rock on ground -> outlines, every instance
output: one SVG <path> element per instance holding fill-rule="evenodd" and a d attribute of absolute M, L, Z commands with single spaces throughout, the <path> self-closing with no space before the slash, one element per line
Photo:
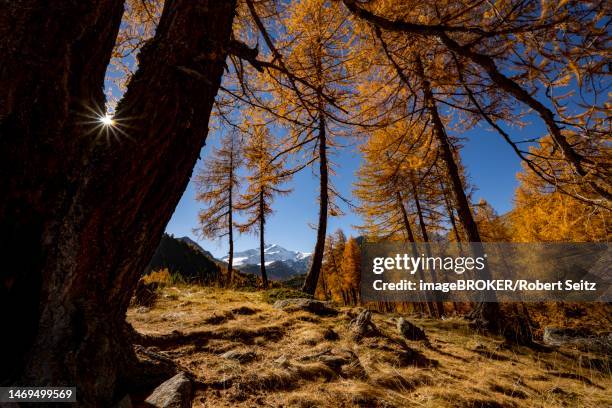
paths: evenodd
<path fill-rule="evenodd" d="M 247 363 L 253 361 L 257 356 L 255 352 L 249 351 L 245 351 L 231 350 L 222 354 L 221 357 L 227 359 L 235 360 L 241 363 Z"/>
<path fill-rule="evenodd" d="M 296 311 L 303 310 L 322 316 L 334 316 L 338 314 L 337 310 L 329 306 L 328 302 L 305 298 L 294 298 L 290 299 L 284 299 L 276 301 L 273 306 L 274 308 L 290 312 L 291 311 Z"/>
<path fill-rule="evenodd" d="M 350 321 L 350 327 L 355 341 L 358 341 L 365 336 L 372 335 L 376 335 L 380 332 L 372 321 L 372 315 L 370 311 L 364 308 L 355 318 Z"/>
<path fill-rule="evenodd" d="M 181 372 L 158 386 L 148 398 L 144 401 L 149 405 L 156 408 L 190 408 L 192 405 L 192 392 L 191 381 L 185 374 Z"/>
<path fill-rule="evenodd" d="M 409 340 L 427 340 L 427 337 L 424 331 L 420 328 L 416 326 L 402 317 L 401 316 L 397 322 L 397 328 L 400 334 L 405 338 Z"/>
<path fill-rule="evenodd" d="M 586 329 L 572 328 L 545 327 L 543 337 L 543 342 L 548 345 L 555 346 L 574 346 L 583 350 L 607 353 L 612 353 L 612 333 L 608 333 L 603 335 L 595 335 Z"/>

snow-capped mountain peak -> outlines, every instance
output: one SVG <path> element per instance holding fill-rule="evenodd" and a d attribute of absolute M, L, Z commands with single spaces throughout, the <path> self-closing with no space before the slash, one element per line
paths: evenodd
<path fill-rule="evenodd" d="M 277 244 L 269 244 L 263 247 L 266 266 L 277 261 L 284 261 L 295 262 L 302 261 L 310 257 L 311 253 L 288 250 Z M 259 248 L 236 252 L 234 253 L 233 262 L 234 266 L 238 267 L 249 264 L 254 265 L 260 265 L 260 255 Z M 227 256 L 221 259 L 226 262 L 229 260 Z"/>
<path fill-rule="evenodd" d="M 310 252 L 298 252 L 296 256 L 298 260 L 304 259 L 309 257 L 313 254 Z"/>

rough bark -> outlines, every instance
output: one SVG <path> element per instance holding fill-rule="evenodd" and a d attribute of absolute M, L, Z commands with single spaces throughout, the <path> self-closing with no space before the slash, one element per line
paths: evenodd
<path fill-rule="evenodd" d="M 228 264 L 227 266 L 228 280 L 227 284 L 231 286 L 233 282 L 233 258 L 234 250 L 233 227 L 233 180 L 234 176 L 233 149 L 230 158 L 230 181 L 229 185 L 228 206 Z"/>
<path fill-rule="evenodd" d="M 264 207 L 264 192 L 262 188 L 259 197 L 259 210 L 260 232 L 259 230 L 260 238 L 260 268 L 263 284 L 264 289 L 268 289 L 268 280 L 266 270 L 264 246 L 265 248 L 265 237 L 264 235 L 265 231 L 264 227 L 265 222 Z"/>
<path fill-rule="evenodd" d="M 230 39 L 235 2 L 167 0 L 156 35 L 141 51 L 139 67 L 117 109 L 116 119 L 130 136 L 108 141 L 96 134 L 94 125 L 83 117 L 104 105 L 103 80 L 124 7 L 122 0 L 52 3 L 37 1 L 3 2 L 0 6 L 1 67 L 0 164 L 3 176 L 0 180 L 0 229 L 4 262 L 21 267 L 2 271 L 2 323 L 13 324 L 7 339 L 14 347 L 2 348 L 2 381 L 34 385 L 76 385 L 81 406 L 107 406 L 127 388 L 137 360 L 123 333 L 123 323 L 130 296 L 142 271 L 151 257 L 186 186 L 207 133 L 209 115 L 223 74 L 224 46 Z M 183 67 L 200 72 L 207 80 L 185 74 Z"/>
<path fill-rule="evenodd" d="M 440 184 L 441 190 L 443 194 L 445 206 L 453 232 L 454 236 L 459 248 L 459 252 L 462 253 L 463 251 L 462 249 L 461 238 L 457 227 L 453 209 L 443 182 L 441 180 Z"/>
<path fill-rule="evenodd" d="M 411 175 L 411 180 L 412 191 L 416 206 L 418 219 L 422 237 L 425 244 L 425 248 L 427 256 L 430 257 L 431 255 L 431 251 L 429 245 L 429 234 L 428 234 L 423 212 L 421 205 L 417 187 L 414 175 Z M 440 317 L 444 315 L 444 307 L 441 301 L 436 301 L 434 302 L 429 302 L 430 306 L 433 310 L 433 316 Z M 432 276 L 432 281 L 437 283 L 437 276 L 435 270 L 431 270 L 430 272 Z"/>
<path fill-rule="evenodd" d="M 44 294 L 42 271 L 48 257 L 57 243 L 51 240 L 60 224 L 55 217 L 67 204 L 66 196 L 76 183 L 75 167 L 79 165 L 82 151 L 86 148 L 86 138 L 64 137 L 75 125 L 75 112 L 82 112 L 86 104 L 101 105 L 104 100 L 101 86 L 123 10 L 121 0 L 79 2 L 77 6 L 69 7 L 64 4 L 31 0 L 0 2 L 0 175 L 0 249 L 4 266 L 0 272 L 0 318 L 6 330 L 5 344 L 0 351 L 0 378 L 14 378 L 20 374 L 25 356 L 34 339 L 40 308 L 39 300 Z"/>
<path fill-rule="evenodd" d="M 435 102 L 431 85 L 425 74 L 422 62 L 419 56 L 415 56 L 416 73 L 421 82 L 425 105 L 429 113 L 433 126 L 433 132 L 440 150 L 440 156 L 445 165 L 447 174 L 451 182 L 451 187 L 454 197 L 460 222 L 466 233 L 469 242 L 473 243 L 476 251 L 475 256 L 482 256 L 484 251 L 479 243 L 482 241 L 468 201 L 454 156 L 453 151 Z M 480 302 L 476 306 L 471 315 L 482 327 L 492 331 L 498 331 L 498 325 L 501 318 L 501 310 L 498 304 L 493 302 Z M 487 269 L 482 270 L 483 278 L 487 278 Z"/>
<path fill-rule="evenodd" d="M 463 257 L 463 249 L 462 245 L 461 240 L 457 226 L 454 213 L 451 202 L 444 184 L 441 180 L 440 182 L 440 187 L 443 194 L 445 206 L 456 242 L 458 246 L 459 255 Z M 459 312 L 459 306 L 457 302 L 453 302 L 453 307 L 455 312 Z"/>
<path fill-rule="evenodd" d="M 319 113 L 319 132 L 318 136 L 319 152 L 320 191 L 319 210 L 319 216 L 317 234 L 317 238 L 312 263 L 302 288 L 304 292 L 314 295 L 323 260 L 325 240 L 327 227 L 327 221 L 329 197 L 328 188 L 328 168 L 327 155 L 326 128 L 324 115 Z"/>
<path fill-rule="evenodd" d="M 396 191 L 396 198 L 397 204 L 401 211 L 403 224 L 406 231 L 409 242 L 414 243 L 415 241 L 414 235 L 410 224 L 406 210 L 403 203 L 403 199 L 400 191 Z"/>
<path fill-rule="evenodd" d="M 396 190 L 396 198 L 397 204 L 401 211 L 403 224 L 406 231 L 408 240 L 411 244 L 411 248 L 413 257 L 418 258 L 419 256 L 415 238 L 410 223 L 401 192 Z M 425 306 L 427 306 L 428 311 L 431 316 L 434 316 L 435 311 L 431 302 L 419 302 L 418 306 L 421 313 L 425 313 Z M 418 273 L 421 280 L 425 279 L 424 278 L 422 269 L 419 269 Z"/>

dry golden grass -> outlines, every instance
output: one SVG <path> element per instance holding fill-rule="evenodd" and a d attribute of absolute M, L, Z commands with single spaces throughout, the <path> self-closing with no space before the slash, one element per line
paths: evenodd
<path fill-rule="evenodd" d="M 604 369 L 591 368 L 592 362 L 609 361 L 607 356 L 592 355 L 572 349 L 561 349 L 545 352 L 523 347 L 505 347 L 501 339 L 478 335 L 471 331 L 463 320 L 456 318 L 446 320 L 410 319 L 425 330 L 431 343 L 404 341 L 398 335 L 393 319 L 396 315 L 375 313 L 373 320 L 383 335 L 364 338 L 356 342 L 350 331 L 349 321 L 358 311 L 345 307 L 337 317 L 321 317 L 305 312 L 288 313 L 277 310 L 261 300 L 261 294 L 191 286 L 164 287 L 155 308 L 130 308 L 127 318 L 137 330 L 155 340 L 159 351 L 174 359 L 197 376 L 200 382 L 193 407 L 354 407 L 603 407 L 612 405 L 612 380 L 608 362 Z M 221 357 L 229 350 L 255 353 L 255 358 L 247 363 Z"/>

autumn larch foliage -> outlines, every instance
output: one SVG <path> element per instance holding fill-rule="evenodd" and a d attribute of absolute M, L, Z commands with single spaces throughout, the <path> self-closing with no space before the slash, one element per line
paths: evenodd
<path fill-rule="evenodd" d="M 211 239 L 218 239 L 227 236 L 229 245 L 228 269 L 228 275 L 231 283 L 233 263 L 233 232 L 236 225 L 234 218 L 235 205 L 239 197 L 240 179 L 238 172 L 243 163 L 240 136 L 237 132 L 227 132 L 220 141 L 220 146 L 214 150 L 208 158 L 195 178 L 195 183 L 197 191 L 196 199 L 204 204 L 204 208 L 198 213 L 199 227 L 195 230 L 200 236 Z"/>
<path fill-rule="evenodd" d="M 611 210 L 601 205 L 597 205 L 596 198 L 590 189 L 582 184 L 573 184 L 570 189 L 571 195 L 564 193 L 554 186 L 547 183 L 535 174 L 527 165 L 523 165 L 523 170 L 518 176 L 520 183 L 515 193 L 515 206 L 509 215 L 509 219 L 511 228 L 512 240 L 518 242 L 610 242 L 612 235 Z M 544 138 L 538 145 L 531 148 L 533 154 L 539 156 L 538 165 L 549 168 L 559 179 L 572 177 L 572 171 L 564 161 L 559 158 L 559 153 L 554 151 L 553 141 L 549 138 Z"/>
<path fill-rule="evenodd" d="M 270 206 L 275 196 L 288 194 L 292 190 L 279 187 L 291 179 L 291 172 L 285 169 L 286 157 L 275 155 L 277 143 L 266 126 L 254 120 L 246 124 L 248 137 L 243 154 L 246 168 L 249 173 L 246 177 L 247 188 L 240 196 L 239 200 L 235 205 L 236 209 L 247 215 L 246 221 L 237 224 L 240 232 L 258 232 L 260 240 L 260 267 L 264 288 L 268 288 L 268 281 L 266 272 L 264 252 L 265 244 L 265 225 L 267 217 L 274 212 Z"/>
<path fill-rule="evenodd" d="M 328 236 L 326 240 L 325 253 L 321 272 L 315 296 L 322 299 L 328 299 L 344 305 L 352 305 L 359 304 L 360 300 L 360 278 L 361 270 L 360 247 L 356 239 L 352 237 L 347 238 L 342 230 L 338 229 L 334 234 Z"/>
<path fill-rule="evenodd" d="M 345 295 L 346 303 L 353 304 L 358 304 L 359 300 L 361 265 L 360 247 L 355 238 L 349 237 L 344 249 L 342 264 L 342 290 Z"/>

